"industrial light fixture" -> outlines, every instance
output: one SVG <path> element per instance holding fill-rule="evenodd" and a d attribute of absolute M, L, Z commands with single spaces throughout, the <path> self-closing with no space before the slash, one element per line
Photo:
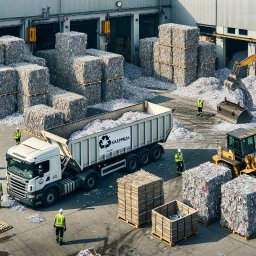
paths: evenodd
<path fill-rule="evenodd" d="M 117 7 L 120 8 L 122 7 L 122 1 L 117 1 L 116 4 Z"/>

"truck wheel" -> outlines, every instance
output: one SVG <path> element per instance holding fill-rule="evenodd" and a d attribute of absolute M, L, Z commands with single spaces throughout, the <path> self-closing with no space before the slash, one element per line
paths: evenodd
<path fill-rule="evenodd" d="M 94 189 L 98 186 L 99 182 L 99 179 L 97 175 L 93 173 L 91 174 L 89 174 L 83 182 L 83 190 L 85 191 L 89 191 Z"/>
<path fill-rule="evenodd" d="M 163 149 L 160 145 L 156 144 L 157 145 L 152 146 L 150 149 L 151 158 L 153 162 L 159 161 L 161 159 L 162 155 Z"/>
<path fill-rule="evenodd" d="M 151 161 L 150 151 L 146 149 L 141 149 L 143 150 L 140 150 L 138 154 L 139 158 L 139 162 L 140 166 L 143 166 L 141 167 L 148 165 Z"/>
<path fill-rule="evenodd" d="M 58 199 L 58 195 L 56 191 L 54 189 L 50 189 L 46 191 L 43 195 L 43 204 L 45 207 L 49 207 L 55 204 Z"/>
<path fill-rule="evenodd" d="M 127 156 L 126 161 L 126 169 L 128 172 L 132 172 L 136 171 L 139 167 L 139 161 L 136 155 L 135 154 L 131 154 Z"/>

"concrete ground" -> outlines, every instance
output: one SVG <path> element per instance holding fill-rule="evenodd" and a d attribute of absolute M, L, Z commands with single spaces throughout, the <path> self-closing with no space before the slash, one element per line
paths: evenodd
<path fill-rule="evenodd" d="M 99 188 L 89 193 L 80 191 L 68 196 L 52 207 L 46 209 L 42 208 L 36 209 L 27 208 L 22 212 L 14 212 L 7 208 L 0 208 L 0 220 L 12 225 L 13 229 L 0 234 L 0 256 L 14 255 L 21 256 L 35 255 L 40 256 L 76 255 L 80 250 L 92 247 L 105 256 L 165 256 L 169 255 L 178 256 L 222 256 L 227 255 L 238 256 L 243 255 L 256 256 L 256 239 L 247 241 L 221 228 L 218 222 L 208 226 L 200 226 L 198 235 L 173 247 L 168 246 L 163 242 L 152 237 L 150 225 L 137 229 L 117 219 L 117 207 L 116 180 L 126 173 L 121 172 L 110 175 L 103 179 Z M 212 125 L 219 122 L 212 110 L 206 109 L 206 114 L 204 118 L 196 117 L 196 103 L 175 96 L 169 93 L 159 91 L 160 95 L 154 101 L 166 106 L 175 108 L 174 116 L 190 129 L 199 133 L 203 138 L 197 142 L 167 141 L 164 145 L 166 150 L 161 161 L 149 165 L 144 169 L 163 178 L 164 182 L 165 202 L 176 199 L 181 200 L 181 193 L 182 177 L 176 177 L 174 158 L 175 150 L 180 147 L 183 149 L 187 169 L 194 167 L 201 163 L 211 160 L 212 155 L 216 153 L 217 146 L 225 141 L 225 135 L 212 130 Z M 5 154 L 8 148 L 14 144 L 12 137 L 14 129 L 0 126 L 0 175 L 3 180 L 5 173 Z M 64 237 L 65 243 L 62 247 L 55 243 L 53 223 L 54 217 L 59 208 L 63 208 L 67 223 L 67 230 Z M 26 217 L 39 212 L 41 216 L 45 218 L 45 222 L 38 224 L 27 223 Z"/>

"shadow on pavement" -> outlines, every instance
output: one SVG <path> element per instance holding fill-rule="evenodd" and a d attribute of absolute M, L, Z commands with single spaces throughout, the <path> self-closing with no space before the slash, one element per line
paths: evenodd
<path fill-rule="evenodd" d="M 68 245 L 79 244 L 89 243 L 96 242 L 108 239 L 105 237 L 99 237 L 97 238 L 91 238 L 85 239 L 81 239 L 66 241 L 65 240 L 64 245 Z"/>

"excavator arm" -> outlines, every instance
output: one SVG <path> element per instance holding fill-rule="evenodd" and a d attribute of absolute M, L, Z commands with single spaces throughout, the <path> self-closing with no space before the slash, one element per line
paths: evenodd
<path fill-rule="evenodd" d="M 237 76 L 241 67 L 244 67 L 249 65 L 253 63 L 254 62 L 256 62 L 256 54 L 254 54 L 239 62 L 240 61 L 235 62 L 232 72 L 232 76 L 233 75 Z"/>

